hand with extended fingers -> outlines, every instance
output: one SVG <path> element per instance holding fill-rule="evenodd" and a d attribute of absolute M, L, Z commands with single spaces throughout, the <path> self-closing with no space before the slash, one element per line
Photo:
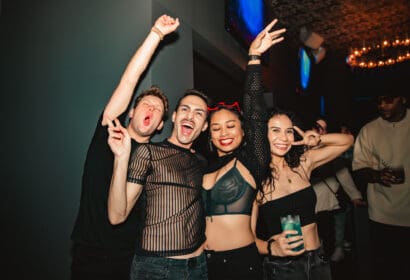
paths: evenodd
<path fill-rule="evenodd" d="M 302 140 L 293 142 L 292 145 L 305 145 L 309 147 L 313 147 L 319 145 L 321 141 L 321 135 L 315 131 L 313 130 L 309 130 L 305 131 L 305 132 L 298 127 L 297 126 L 293 126 L 294 130 L 303 138 Z"/>
<path fill-rule="evenodd" d="M 282 41 L 285 38 L 281 35 L 287 30 L 284 28 L 277 30 L 271 31 L 271 30 L 278 20 L 274 19 L 271 23 L 266 26 L 257 36 L 253 41 L 250 46 L 249 51 L 249 55 L 260 55 L 262 54 L 272 46 Z"/>
<path fill-rule="evenodd" d="M 118 119 L 115 119 L 114 122 L 108 122 L 108 131 L 109 135 L 108 139 L 108 143 L 114 155 L 118 157 L 127 157 L 130 155 L 131 147 L 131 138 L 129 135 L 127 130 L 121 124 Z"/>

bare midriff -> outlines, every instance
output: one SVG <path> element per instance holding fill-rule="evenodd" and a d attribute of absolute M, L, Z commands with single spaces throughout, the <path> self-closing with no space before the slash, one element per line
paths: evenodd
<path fill-rule="evenodd" d="M 206 217 L 206 233 L 207 239 L 204 246 L 206 250 L 225 251 L 244 247 L 254 242 L 255 242 L 254 236 L 251 229 L 250 221 L 251 217 L 249 215 L 239 214 L 230 214 L 228 215 L 210 216 Z"/>

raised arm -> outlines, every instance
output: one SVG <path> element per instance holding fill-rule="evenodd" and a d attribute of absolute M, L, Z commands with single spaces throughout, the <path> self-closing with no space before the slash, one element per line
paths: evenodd
<path fill-rule="evenodd" d="M 306 159 L 310 164 L 310 171 L 334 159 L 339 156 L 351 146 L 353 145 L 353 136 L 348 134 L 340 133 L 328 133 L 326 134 L 320 135 L 320 144 L 318 148 L 314 149 L 310 149 L 305 153 Z"/>
<path fill-rule="evenodd" d="M 264 53 L 272 46 L 280 42 L 284 39 L 281 35 L 287 30 L 283 29 L 270 31 L 277 22 L 276 18 L 262 30 L 252 42 L 249 48 L 249 58 L 245 81 L 245 91 L 243 101 L 244 115 L 245 119 L 260 121 L 266 121 L 266 108 L 262 97 L 263 89 L 261 63 L 260 57 Z"/>
<path fill-rule="evenodd" d="M 282 41 L 283 39 L 282 35 L 285 31 L 285 29 L 270 31 L 278 21 L 275 19 L 262 30 L 253 41 L 249 48 L 249 60 L 246 73 L 243 102 L 243 110 L 245 123 L 244 126 L 246 140 L 249 144 L 247 147 L 247 154 L 251 157 L 257 160 L 254 170 L 258 172 L 256 180 L 261 181 L 262 176 L 261 172 L 265 171 L 265 165 L 269 164 L 269 159 L 268 146 L 266 136 L 266 130 L 267 112 L 263 97 L 263 90 L 262 72 L 260 56 L 268 50 L 272 46 Z"/>
<path fill-rule="evenodd" d="M 306 160 L 307 167 L 311 170 L 310 171 L 334 159 L 340 155 L 350 147 L 353 143 L 354 139 L 352 135 L 340 133 L 331 133 L 320 135 L 316 132 L 312 130 L 309 130 L 305 132 L 298 127 L 294 127 L 297 133 L 299 133 L 304 139 L 293 143 L 293 145 L 305 145 L 311 148 L 304 153 Z"/>
<path fill-rule="evenodd" d="M 136 86 L 142 74 L 147 67 L 157 47 L 164 36 L 176 30 L 179 25 L 179 20 L 166 15 L 163 15 L 158 18 L 144 41 L 132 57 L 123 74 L 118 85 L 117 86 L 105 108 L 102 121 L 102 125 L 107 125 L 108 123 L 116 118 L 126 110 L 131 100 Z"/>

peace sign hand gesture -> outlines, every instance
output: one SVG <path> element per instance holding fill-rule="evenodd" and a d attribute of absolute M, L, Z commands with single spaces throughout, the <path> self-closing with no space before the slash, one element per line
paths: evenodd
<path fill-rule="evenodd" d="M 262 54 L 272 46 L 282 41 L 285 38 L 281 35 L 287 30 L 284 28 L 278 30 L 270 31 L 277 22 L 279 20 L 275 19 L 263 29 L 252 42 L 249 48 L 249 54 L 252 55 L 260 55 Z"/>
<path fill-rule="evenodd" d="M 319 146 L 317 145 L 319 145 L 321 141 L 320 134 L 313 130 L 309 130 L 305 131 L 305 132 L 298 127 L 297 126 L 293 126 L 294 130 L 303 138 L 302 140 L 293 142 L 292 145 L 305 145 L 309 147 Z"/>

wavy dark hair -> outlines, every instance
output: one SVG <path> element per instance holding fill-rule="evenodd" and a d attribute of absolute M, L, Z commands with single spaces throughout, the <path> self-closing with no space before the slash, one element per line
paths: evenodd
<path fill-rule="evenodd" d="M 303 153 L 305 152 L 307 147 L 304 145 L 299 145 L 297 146 L 292 146 L 290 150 L 286 153 L 284 157 L 286 162 L 291 169 L 298 167 L 302 158 Z M 293 126 L 297 126 L 303 130 L 304 128 L 303 124 L 293 111 L 278 108 L 274 108 L 269 115 L 268 122 L 272 118 L 276 116 L 283 115 L 287 116 L 291 121 Z M 262 185 L 266 185 L 268 184 L 272 186 L 271 192 L 275 190 L 274 181 L 274 174 L 277 172 L 273 166 L 269 166 L 269 170 L 265 173 L 265 177 L 262 182 Z M 295 141 L 298 141 L 304 139 L 296 132 L 294 132 Z M 262 187 L 262 199 L 265 194 Z"/>

